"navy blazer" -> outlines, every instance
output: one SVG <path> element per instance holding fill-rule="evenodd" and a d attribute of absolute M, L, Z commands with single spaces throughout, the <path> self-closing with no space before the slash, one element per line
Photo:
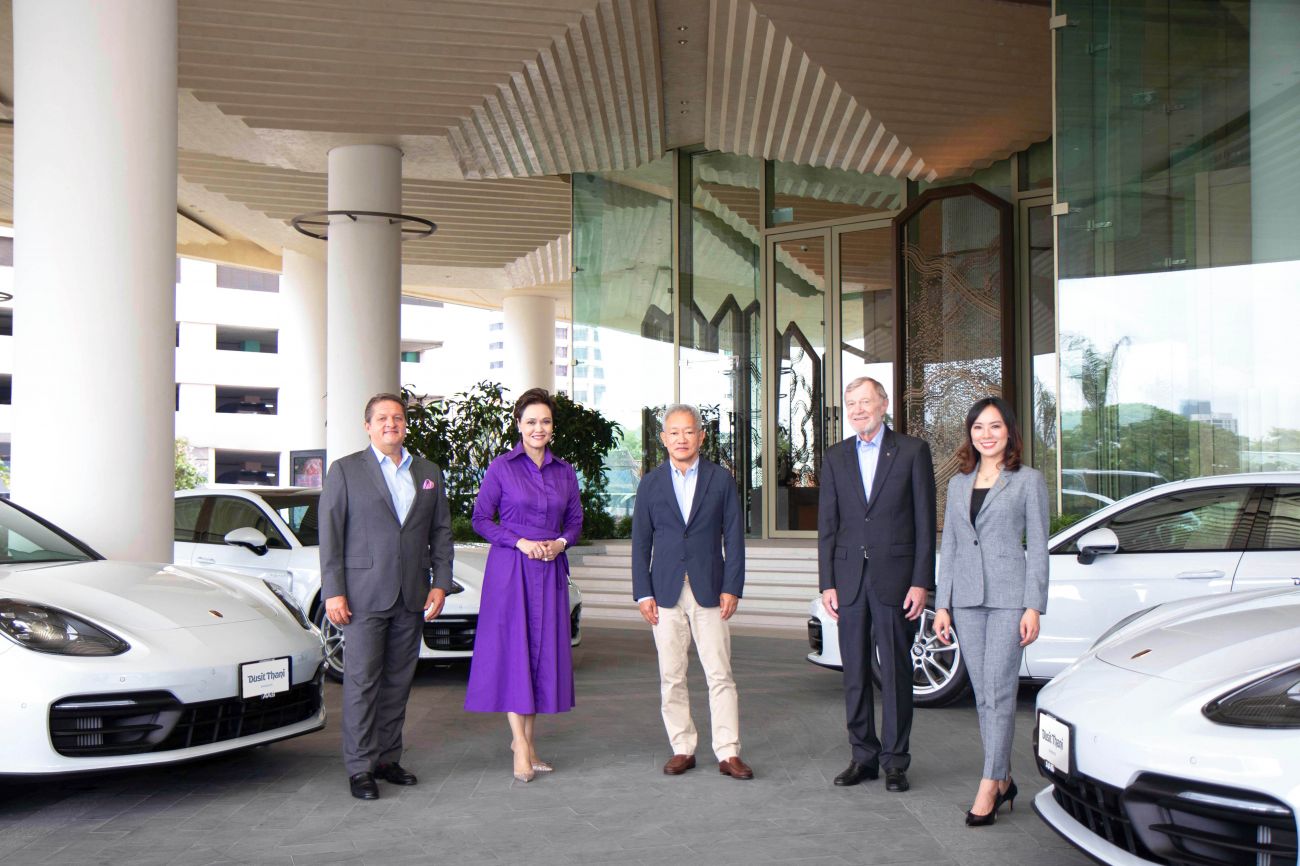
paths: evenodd
<path fill-rule="evenodd" d="M 721 592 L 741 597 L 744 583 L 744 528 L 734 478 L 723 468 L 701 457 L 689 521 L 683 520 L 673 486 L 670 460 L 665 462 L 642 478 L 635 500 L 632 535 L 632 571 L 634 600 L 653 596 L 659 606 L 674 607 L 678 603 L 685 575 L 689 575 L 695 599 L 703 607 L 719 607 Z"/>
<path fill-rule="evenodd" d="M 855 436 L 835 444 L 825 451 L 820 478 L 818 529 L 819 590 L 836 588 L 841 606 L 853 603 L 863 586 L 864 560 L 869 558 L 868 579 L 880 603 L 899 607 L 911 587 L 930 589 L 934 587 L 936 527 L 936 490 L 930 448 L 923 440 L 898 433 L 886 426 L 869 502 L 863 487 Z"/>

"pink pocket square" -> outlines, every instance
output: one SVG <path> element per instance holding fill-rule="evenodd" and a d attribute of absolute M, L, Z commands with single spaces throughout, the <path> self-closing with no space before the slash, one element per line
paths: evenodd
<path fill-rule="evenodd" d="M 424 480 L 422 485 L 422 489 L 427 490 L 432 490 L 435 486 L 434 482 L 429 479 Z"/>

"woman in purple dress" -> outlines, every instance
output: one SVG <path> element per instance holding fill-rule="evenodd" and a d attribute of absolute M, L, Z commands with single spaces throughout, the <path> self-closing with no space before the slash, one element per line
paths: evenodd
<path fill-rule="evenodd" d="M 473 529 L 492 544 L 487 558 L 478 625 L 465 704 L 467 711 L 506 712 L 511 730 L 515 779 L 530 782 L 536 772 L 550 772 L 553 768 L 539 759 L 534 748 L 535 714 L 566 712 L 575 705 L 570 637 L 567 548 L 577 541 L 583 523 L 577 475 L 569 464 L 555 457 L 547 447 L 553 437 L 554 402 L 544 388 L 526 391 L 515 404 L 514 416 L 522 441 L 509 452 L 495 459 L 486 471 L 472 514 Z"/>

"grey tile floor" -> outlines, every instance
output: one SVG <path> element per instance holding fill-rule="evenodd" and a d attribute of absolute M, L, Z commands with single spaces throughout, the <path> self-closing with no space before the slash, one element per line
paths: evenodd
<path fill-rule="evenodd" d="M 807 664 L 801 641 L 766 637 L 735 637 L 732 651 L 740 693 L 743 754 L 757 775 L 745 783 L 718 775 L 704 733 L 698 769 L 676 778 L 659 771 L 670 752 L 659 716 L 655 654 L 649 631 L 589 628 L 575 658 L 579 706 L 568 715 L 538 719 L 540 751 L 557 769 L 527 785 L 513 781 L 505 718 L 462 712 L 466 668 L 420 667 L 409 706 L 405 765 L 421 776 L 419 786 L 401 789 L 381 782 L 382 800 L 368 804 L 350 798 L 339 756 L 339 733 L 335 720 L 321 733 L 216 759 L 183 765 L 75 779 L 0 784 L 0 863 L 111 864 L 198 866 L 233 863 L 302 864 L 512 863 L 535 864 L 659 863 L 952 864 L 1066 864 L 1087 863 L 1034 815 L 1029 802 L 1040 787 L 1029 752 L 1033 691 L 1022 689 L 1014 773 L 1023 792 L 1015 810 L 990 828 L 971 830 L 962 823 L 980 772 L 981 756 L 974 710 L 969 700 L 944 709 L 918 711 L 913 732 L 912 792 L 887 794 L 881 782 L 836 789 L 830 781 L 848 762 L 838 675 Z M 692 697 L 697 724 L 707 733 L 707 702 L 701 671 L 692 664 Z M 340 691 L 332 684 L 326 692 L 329 709 L 337 719 Z"/>

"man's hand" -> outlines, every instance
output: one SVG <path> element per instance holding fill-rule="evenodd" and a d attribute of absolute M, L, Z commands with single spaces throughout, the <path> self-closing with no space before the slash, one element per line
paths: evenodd
<path fill-rule="evenodd" d="M 349 624 L 351 617 L 351 612 L 345 595 L 338 595 L 326 599 L 326 617 L 333 625 L 340 626 Z"/>
<path fill-rule="evenodd" d="M 827 613 L 834 621 L 838 621 L 838 600 L 837 591 L 834 587 L 822 591 L 822 604 L 824 609 Z"/>
<path fill-rule="evenodd" d="M 927 592 L 923 587 L 910 587 L 903 604 L 903 609 L 907 620 L 917 620 L 923 612 L 926 604 Z"/>
<path fill-rule="evenodd" d="M 446 594 L 445 590 L 435 587 L 430 590 L 425 607 L 425 620 L 430 621 L 437 617 L 441 611 L 445 602 Z"/>
<path fill-rule="evenodd" d="M 720 599 L 721 617 L 723 621 L 729 620 L 736 610 L 738 605 L 739 597 L 725 592 L 720 594 Z"/>
<path fill-rule="evenodd" d="M 638 606 L 642 616 L 647 622 L 653 626 L 658 624 L 659 618 L 657 604 L 654 598 L 650 597 L 640 602 Z"/>

